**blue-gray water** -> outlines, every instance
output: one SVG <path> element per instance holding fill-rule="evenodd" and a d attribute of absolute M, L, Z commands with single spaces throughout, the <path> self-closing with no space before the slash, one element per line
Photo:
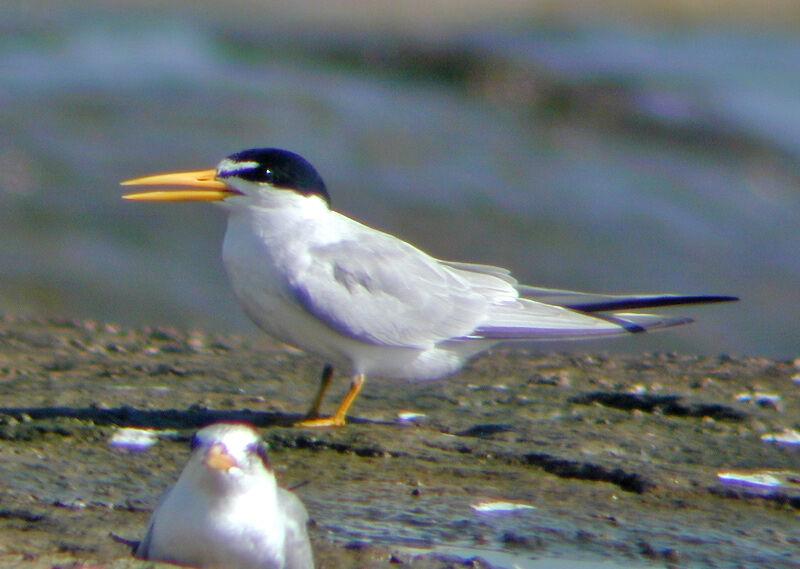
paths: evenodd
<path fill-rule="evenodd" d="M 740 303 L 679 310 L 697 318 L 695 325 L 652 336 L 578 345 L 579 350 L 672 350 L 795 358 L 798 354 L 800 195 L 800 33 L 700 27 L 686 28 L 621 27 L 609 24 L 545 26 L 534 20 L 412 39 L 342 30 L 285 30 L 256 8 L 250 18 L 216 20 L 214 12 L 104 12 L 2 8 L 0 38 L 0 311 L 102 319 L 127 324 L 176 324 L 256 334 L 234 302 L 218 256 L 225 223 L 222 212 L 210 206 L 129 203 L 121 200 L 120 180 L 156 172 L 213 167 L 222 156 L 253 146 L 279 146 L 304 154 L 320 171 L 340 211 L 399 235 L 441 258 L 506 265 L 525 283 L 606 292 L 664 292 L 741 295 Z"/>

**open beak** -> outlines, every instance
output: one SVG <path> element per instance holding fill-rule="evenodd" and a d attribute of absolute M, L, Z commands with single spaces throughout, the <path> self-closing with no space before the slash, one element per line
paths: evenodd
<path fill-rule="evenodd" d="M 226 472 L 237 465 L 236 460 L 230 455 L 222 444 L 216 443 L 210 447 L 205 458 L 205 463 L 208 468 L 215 470 L 221 470 Z"/>
<path fill-rule="evenodd" d="M 142 177 L 122 182 L 122 186 L 181 186 L 193 188 L 185 190 L 161 190 L 126 194 L 122 198 L 132 200 L 157 201 L 171 201 L 175 202 L 188 201 L 221 201 L 233 195 L 240 195 L 242 194 L 216 178 L 216 169 L 199 171 L 172 173 Z"/>

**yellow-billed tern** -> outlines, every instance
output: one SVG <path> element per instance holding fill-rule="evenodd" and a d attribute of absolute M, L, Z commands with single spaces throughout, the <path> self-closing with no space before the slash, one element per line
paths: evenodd
<path fill-rule="evenodd" d="M 331 209 L 327 188 L 314 167 L 299 155 L 278 148 L 244 150 L 222 160 L 215 170 L 156 175 L 127 181 L 124 185 L 188 186 L 193 189 L 144 192 L 125 195 L 125 199 L 163 201 L 214 201 L 228 210 L 228 224 L 223 246 L 223 260 L 235 292 L 244 309 L 257 325 L 273 337 L 319 355 L 330 362 L 323 371 L 320 389 L 303 426 L 341 426 L 367 375 L 415 379 L 437 378 L 456 372 L 470 357 L 502 341 L 588 338 L 634 333 L 686 323 L 692 319 L 664 317 L 625 311 L 661 306 L 737 300 L 727 296 L 638 295 L 630 296 L 600 295 L 520 285 L 505 268 L 439 260 L 395 236 L 376 230 Z M 332 376 L 332 364 L 348 368 L 352 378 L 351 389 L 332 417 L 319 419 L 319 408 Z"/>
<path fill-rule="evenodd" d="M 192 453 L 176 484 L 165 494 L 150 520 L 146 536 L 139 545 L 135 555 L 140 558 L 208 569 L 314 569 L 313 558 L 307 530 L 308 517 L 304 506 L 294 493 L 277 486 L 276 478 L 267 458 L 267 445 L 250 425 L 238 423 L 217 423 L 199 430 L 192 439 Z"/>

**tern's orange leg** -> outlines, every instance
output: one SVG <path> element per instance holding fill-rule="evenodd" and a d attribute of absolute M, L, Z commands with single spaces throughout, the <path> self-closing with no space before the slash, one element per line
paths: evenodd
<path fill-rule="evenodd" d="M 307 419 L 296 424 L 296 426 L 303 427 L 340 427 L 345 425 L 347 412 L 357 397 L 361 390 L 365 381 L 365 374 L 361 373 L 353 376 L 350 390 L 332 417 L 325 418 Z M 327 382 L 330 383 L 330 377 Z"/>

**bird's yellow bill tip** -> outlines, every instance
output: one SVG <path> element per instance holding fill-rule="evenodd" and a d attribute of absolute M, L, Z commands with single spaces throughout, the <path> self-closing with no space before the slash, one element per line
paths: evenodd
<path fill-rule="evenodd" d="M 225 471 L 229 470 L 237 465 L 236 461 L 226 450 L 222 444 L 213 444 L 207 453 L 205 460 L 206 466 L 214 470 L 220 470 Z"/>
<path fill-rule="evenodd" d="M 198 171 L 160 174 L 133 179 L 122 182 L 122 186 L 180 186 L 194 188 L 185 190 L 161 190 L 131 193 L 123 196 L 124 199 L 150 201 L 220 201 L 226 198 L 239 193 L 228 186 L 223 182 L 216 179 L 216 169 Z"/>
<path fill-rule="evenodd" d="M 162 190 L 158 191 L 139 192 L 122 195 L 123 199 L 137 201 L 157 201 L 174 202 L 197 201 L 221 201 L 230 196 L 238 193 L 238 192 L 227 190 Z"/>

